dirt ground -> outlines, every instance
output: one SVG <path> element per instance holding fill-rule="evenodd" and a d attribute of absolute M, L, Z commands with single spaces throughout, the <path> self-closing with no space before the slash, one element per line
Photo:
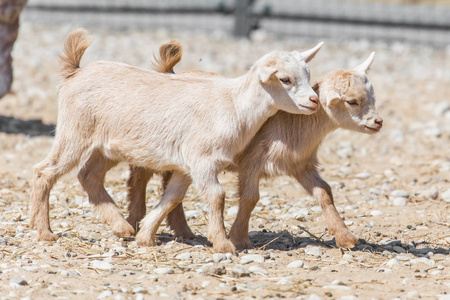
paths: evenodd
<path fill-rule="evenodd" d="M 29 227 L 29 197 L 31 189 L 32 166 L 43 159 L 52 145 L 51 126 L 27 120 L 38 119 L 47 124 L 55 124 L 57 113 L 56 93 L 59 82 L 57 56 L 61 51 L 65 37 L 74 27 L 45 27 L 24 23 L 14 50 L 14 90 L 0 101 L 0 119 L 17 118 L 0 126 L 0 202 L 0 299 L 260 299 L 264 298 L 317 299 L 450 299 L 450 51 L 399 44 L 389 45 L 364 41 L 326 44 L 310 64 L 313 82 L 330 70 L 354 67 L 367 58 L 371 51 L 376 51 L 376 58 L 369 75 L 377 96 L 377 106 L 384 119 L 384 126 L 379 134 L 370 136 L 338 129 L 327 137 L 320 150 L 321 174 L 332 186 L 337 207 L 351 231 L 361 239 L 359 245 L 352 250 L 335 248 L 333 237 L 327 234 L 325 222 L 317 202 L 307 194 L 297 182 L 287 176 L 261 182 L 261 200 L 252 215 L 250 234 L 254 249 L 231 255 L 214 255 L 210 244 L 205 241 L 207 218 L 206 204 L 191 188 L 184 202 L 190 225 L 199 238 L 191 241 L 176 241 L 164 224 L 159 231 L 161 245 L 142 249 L 132 240 L 118 239 L 96 216 L 76 178 L 75 171 L 62 178 L 52 189 L 50 218 L 53 230 L 61 236 L 56 243 L 36 242 L 36 232 Z M 147 32 L 118 32 L 90 29 L 96 39 L 85 55 L 81 65 L 97 60 L 114 60 L 146 68 L 150 66 L 150 57 L 160 44 L 176 37 L 184 47 L 184 57 L 175 71 L 195 68 L 231 76 L 243 74 L 254 61 L 271 50 L 302 50 L 315 45 L 318 41 L 287 40 L 279 41 L 264 37 L 251 42 L 232 40 L 219 31 L 209 35 L 198 33 L 171 34 L 165 31 Z M 107 175 L 106 187 L 126 216 L 125 184 L 128 174 L 127 165 L 120 165 Z M 226 228 L 230 228 L 236 213 L 235 175 L 225 173 L 220 179 L 227 191 Z M 148 209 L 156 205 L 160 195 L 159 178 L 154 178 L 147 187 Z"/>

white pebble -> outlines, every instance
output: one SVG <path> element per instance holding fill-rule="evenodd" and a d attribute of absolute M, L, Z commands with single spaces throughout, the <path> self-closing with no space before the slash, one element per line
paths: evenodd
<path fill-rule="evenodd" d="M 279 285 L 287 285 L 291 283 L 292 282 L 288 279 L 282 278 L 284 279 L 280 279 L 277 283 Z"/>
<path fill-rule="evenodd" d="M 98 299 L 103 299 L 105 298 L 113 295 L 113 292 L 111 290 L 107 290 L 102 292 L 101 292 L 97 298 Z"/>
<path fill-rule="evenodd" d="M 391 195 L 395 197 L 399 197 L 408 198 L 410 196 L 409 193 L 403 190 L 395 190 L 391 192 Z"/>
<path fill-rule="evenodd" d="M 193 259 L 192 258 L 192 257 L 191 253 L 180 253 L 182 254 L 178 254 L 176 257 L 176 259 L 182 260 L 184 261 Z"/>
<path fill-rule="evenodd" d="M 309 255 L 317 256 L 321 256 L 323 253 L 322 249 L 319 247 L 309 247 L 305 249 L 305 253 Z"/>
<path fill-rule="evenodd" d="M 16 228 L 16 232 L 21 233 L 25 231 L 26 229 L 26 227 L 21 225 L 18 225 Z"/>
<path fill-rule="evenodd" d="M 110 271 L 114 269 L 115 269 L 115 267 L 109 263 L 105 261 L 95 260 L 90 262 L 90 267 L 94 269 L 105 270 Z"/>
<path fill-rule="evenodd" d="M 38 272 L 40 269 L 40 267 L 38 266 L 24 266 L 23 269 L 30 272 Z"/>
<path fill-rule="evenodd" d="M 236 217 L 238 212 L 239 208 L 238 206 L 233 206 L 229 208 L 227 212 L 227 216 L 228 218 L 232 218 Z"/>
<path fill-rule="evenodd" d="M 287 265 L 287 268 L 303 268 L 304 264 L 305 263 L 301 260 L 297 260 L 292 262 Z"/>
<path fill-rule="evenodd" d="M 396 259 L 393 259 L 389 260 L 386 264 L 386 266 L 390 268 L 395 270 L 400 268 L 400 264 L 398 260 Z"/>
<path fill-rule="evenodd" d="M 394 206 L 406 206 L 407 203 L 406 198 L 401 197 L 397 197 L 393 199 L 392 202 Z"/>
<path fill-rule="evenodd" d="M 381 216 L 383 213 L 379 210 L 372 210 L 370 213 L 370 215 L 375 216 Z"/>
<path fill-rule="evenodd" d="M 268 275 L 268 271 L 263 268 L 259 266 L 253 265 L 255 266 L 250 266 L 248 270 L 252 273 L 262 275 Z"/>
<path fill-rule="evenodd" d="M 410 278 L 405 278 L 404 280 L 403 278 L 402 284 L 405 285 L 412 283 L 413 280 Z"/>
<path fill-rule="evenodd" d="M 261 255 L 254 254 L 250 254 L 242 257 L 240 261 L 241 264 L 247 264 L 253 262 L 260 263 L 264 263 L 264 257 Z"/>
<path fill-rule="evenodd" d="M 448 189 L 448 190 L 442 193 L 441 196 L 442 199 L 447 202 L 450 202 L 450 189 Z"/>
<path fill-rule="evenodd" d="M 413 264 L 416 264 L 421 263 L 425 264 L 431 267 L 435 267 L 436 262 L 432 259 L 430 259 L 423 257 L 420 258 L 412 259 L 409 261 Z"/>
<path fill-rule="evenodd" d="M 174 269 L 169 267 L 163 267 L 161 268 L 156 268 L 154 271 L 154 273 L 159 274 L 172 274 L 174 273 Z"/>
<path fill-rule="evenodd" d="M 367 172 L 361 172 L 363 173 L 358 173 L 355 177 L 359 179 L 367 179 L 371 177 L 371 174 Z"/>
<path fill-rule="evenodd" d="M 419 291 L 411 291 L 407 293 L 406 298 L 407 299 L 415 298 L 419 298 L 420 296 L 418 292 Z"/>
<path fill-rule="evenodd" d="M 213 261 L 216 263 L 218 263 L 222 261 L 228 260 L 227 256 L 225 254 L 219 253 L 214 253 L 213 256 Z"/>
<path fill-rule="evenodd" d="M 308 299 L 309 300 L 322 300 L 322 298 L 316 294 L 311 294 Z"/>

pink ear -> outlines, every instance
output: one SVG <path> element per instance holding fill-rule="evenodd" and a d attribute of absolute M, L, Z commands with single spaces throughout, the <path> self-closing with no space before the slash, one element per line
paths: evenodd
<path fill-rule="evenodd" d="M 261 82 L 266 83 L 268 82 L 271 78 L 278 70 L 274 68 L 270 67 L 262 67 L 259 71 L 259 78 Z"/>
<path fill-rule="evenodd" d="M 328 107 L 333 105 L 335 104 L 342 99 L 340 95 L 335 91 L 331 91 L 327 93 L 326 99 L 326 103 Z"/>

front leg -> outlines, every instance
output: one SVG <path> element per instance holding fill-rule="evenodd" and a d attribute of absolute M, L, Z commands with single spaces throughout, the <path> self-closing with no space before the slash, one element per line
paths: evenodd
<path fill-rule="evenodd" d="M 336 240 L 336 245 L 339 247 L 348 248 L 352 248 L 357 244 L 358 240 L 347 228 L 335 207 L 331 188 L 320 176 L 316 170 L 312 172 L 304 172 L 295 176 L 298 181 L 320 204 L 322 208 L 328 228 L 330 234 L 334 235 Z"/>
<path fill-rule="evenodd" d="M 213 172 L 210 168 L 207 173 L 197 173 L 195 172 L 191 173 L 194 184 L 201 194 L 202 197 L 208 201 L 209 209 L 209 215 L 208 238 L 213 244 L 214 250 L 221 253 L 234 253 L 236 249 L 232 243 L 227 238 L 226 229 L 225 231 L 223 212 L 224 214 L 225 192 L 220 184 L 217 177 L 217 172 Z"/>

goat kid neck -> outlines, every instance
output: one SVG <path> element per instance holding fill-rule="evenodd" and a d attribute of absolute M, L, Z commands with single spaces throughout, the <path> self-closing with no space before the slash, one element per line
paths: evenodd
<path fill-rule="evenodd" d="M 273 99 L 267 91 L 263 87 L 259 80 L 258 76 L 251 71 L 248 72 L 248 73 L 236 79 L 236 87 L 231 94 L 231 99 L 232 99 L 238 123 L 240 136 L 238 144 L 235 153 L 241 152 L 271 115 L 275 115 L 278 110 Z"/>

